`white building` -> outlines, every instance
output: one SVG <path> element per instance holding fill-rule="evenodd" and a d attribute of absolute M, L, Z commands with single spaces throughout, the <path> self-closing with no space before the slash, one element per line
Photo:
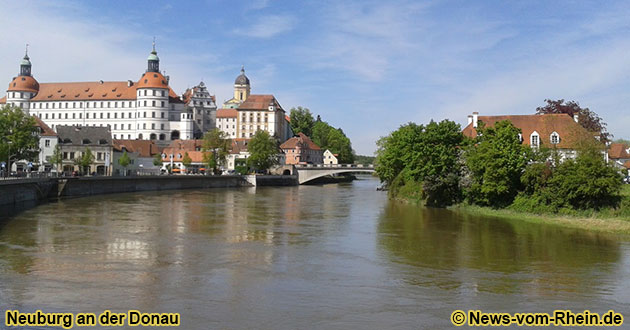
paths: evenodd
<path fill-rule="evenodd" d="M 107 82 L 103 81 L 62 83 L 40 83 L 32 76 L 30 59 L 26 53 L 20 64 L 20 74 L 10 82 L 5 98 L 0 99 L 0 103 L 13 104 L 20 107 L 26 112 L 36 116 L 48 124 L 53 130 L 60 125 L 109 127 L 114 139 L 130 139 L 153 140 L 164 145 L 174 139 L 190 139 L 214 127 L 216 107 L 214 100 L 202 83 L 189 91 L 188 105 L 169 87 L 169 77 L 162 74 L 159 69 L 159 59 L 154 45 L 153 50 L 147 59 L 148 67 L 137 82 L 131 80 Z"/>
<path fill-rule="evenodd" d="M 330 150 L 327 149 L 323 154 L 323 163 L 326 164 L 331 164 L 335 165 L 338 164 L 337 154 L 333 154 Z"/>
<path fill-rule="evenodd" d="M 285 111 L 273 95 L 263 95 L 251 94 L 250 81 L 241 68 L 241 73 L 236 79 L 234 85 L 234 97 L 224 103 L 220 114 L 221 121 L 217 123 L 217 127 L 226 133 L 232 138 L 242 138 L 249 139 L 259 130 L 265 130 L 271 135 L 276 137 L 281 144 L 293 135 Z"/>

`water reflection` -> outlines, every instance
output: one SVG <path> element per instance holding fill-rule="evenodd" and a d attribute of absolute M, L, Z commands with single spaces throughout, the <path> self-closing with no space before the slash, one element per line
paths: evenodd
<path fill-rule="evenodd" d="M 628 305 L 630 267 L 628 243 L 605 236 L 551 227 L 463 216 L 449 212 L 388 202 L 385 194 L 374 191 L 379 182 L 367 180 L 347 184 L 273 188 L 221 189 L 201 191 L 180 191 L 111 195 L 70 200 L 44 205 L 18 214 L 0 228 L 0 310 L 15 308 L 30 310 L 40 309 L 80 312 L 135 310 L 181 312 L 185 329 L 311 328 L 417 328 L 419 322 L 431 328 L 450 327 L 445 311 L 468 306 L 491 307 L 502 312 L 501 306 L 534 307 L 566 307 L 575 301 L 595 310 Z"/>
<path fill-rule="evenodd" d="M 587 296 L 602 289 L 598 284 L 607 281 L 609 272 L 620 262 L 621 256 L 620 244 L 612 238 L 605 235 L 542 225 L 464 215 L 447 210 L 424 208 L 392 202 L 383 209 L 378 227 L 380 244 L 388 251 L 394 261 L 416 267 L 417 273 L 411 272 L 405 280 L 415 285 L 434 285 L 446 289 L 485 291 L 493 293 L 528 293 L 542 296 L 576 292 Z M 463 271 L 467 272 L 464 278 L 459 275 Z"/>

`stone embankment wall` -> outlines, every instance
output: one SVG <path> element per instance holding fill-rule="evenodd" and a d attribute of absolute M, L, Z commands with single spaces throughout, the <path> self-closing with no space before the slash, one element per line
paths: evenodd
<path fill-rule="evenodd" d="M 230 188 L 255 186 L 242 176 L 185 176 L 144 176 L 130 177 L 95 177 L 63 178 L 25 179 L 0 181 L 0 217 L 10 215 L 34 206 L 40 203 L 61 198 L 68 198 L 117 193 L 169 190 L 190 189 Z M 266 186 L 289 186 L 298 184 L 296 176 L 255 176 L 255 185 Z"/>

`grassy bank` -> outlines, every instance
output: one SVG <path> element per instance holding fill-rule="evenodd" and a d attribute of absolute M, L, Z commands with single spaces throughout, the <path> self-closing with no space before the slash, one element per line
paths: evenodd
<path fill-rule="evenodd" d="M 491 216 L 524 221 L 532 223 L 541 223 L 561 226 L 568 228 L 573 228 L 601 232 L 630 235 L 630 217 L 626 216 L 628 210 L 623 209 L 626 204 L 622 202 L 622 208 L 622 209 L 606 209 L 601 211 L 591 211 L 577 212 L 574 214 L 537 214 L 511 210 L 512 209 L 494 209 L 487 207 L 476 206 L 463 203 L 450 207 L 454 211 L 468 214 L 484 216 Z M 624 200 L 630 200 L 630 185 L 624 185 L 621 194 Z"/>

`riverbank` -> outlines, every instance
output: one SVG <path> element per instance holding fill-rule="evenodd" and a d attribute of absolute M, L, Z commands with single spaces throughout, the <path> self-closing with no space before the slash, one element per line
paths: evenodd
<path fill-rule="evenodd" d="M 569 228 L 616 234 L 630 235 L 630 219 L 615 217 L 603 217 L 595 215 L 588 217 L 572 216 L 549 214 L 545 215 L 521 212 L 514 211 L 509 209 L 494 209 L 487 207 L 476 206 L 462 203 L 448 208 L 452 211 L 463 214 L 468 214 L 482 216 L 496 217 L 506 219 L 523 221 L 531 223 L 540 223 L 559 226 Z"/>

